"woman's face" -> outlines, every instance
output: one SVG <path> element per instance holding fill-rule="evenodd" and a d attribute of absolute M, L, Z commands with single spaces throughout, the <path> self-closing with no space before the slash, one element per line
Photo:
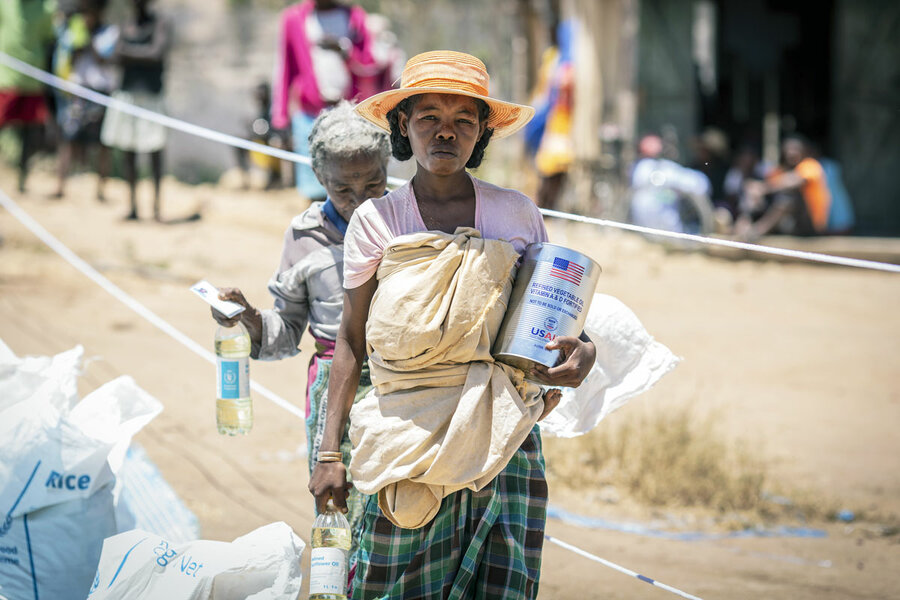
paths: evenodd
<path fill-rule="evenodd" d="M 398 125 L 401 133 L 409 139 L 413 154 L 418 164 L 427 171 L 439 175 L 449 175 L 463 170 L 471 155 L 475 145 L 485 131 L 486 122 L 480 122 L 476 100 L 466 96 L 450 94 L 425 94 L 416 98 L 409 115 L 399 112 Z"/>
<path fill-rule="evenodd" d="M 375 154 L 361 153 L 352 157 L 339 160 L 329 160 L 316 174 L 339 214 L 349 221 L 354 210 L 367 199 L 381 196 L 385 193 L 386 179 L 386 167 Z"/>

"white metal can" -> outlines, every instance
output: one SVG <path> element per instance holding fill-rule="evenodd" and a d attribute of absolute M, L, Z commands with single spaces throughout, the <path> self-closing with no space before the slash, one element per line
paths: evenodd
<path fill-rule="evenodd" d="M 574 250 L 550 243 L 535 243 L 528 246 L 517 275 L 506 313 L 493 347 L 493 354 L 496 360 L 527 371 L 537 363 L 549 367 L 556 366 L 560 358 L 560 350 L 545 350 L 545 345 L 560 336 L 580 336 L 602 269 L 594 260 Z"/>

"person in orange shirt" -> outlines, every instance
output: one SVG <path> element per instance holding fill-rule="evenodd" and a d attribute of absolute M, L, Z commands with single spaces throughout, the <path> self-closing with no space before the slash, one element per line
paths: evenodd
<path fill-rule="evenodd" d="M 782 165 L 772 171 L 764 181 L 746 181 L 745 192 L 759 203 L 768 200 L 768 208 L 754 223 L 748 215 L 741 215 L 734 230 L 739 238 L 754 239 L 773 231 L 791 235 L 816 235 L 825 233 L 831 200 L 824 170 L 820 163 L 810 156 L 809 144 L 801 136 L 793 136 L 785 139 L 782 145 Z"/>

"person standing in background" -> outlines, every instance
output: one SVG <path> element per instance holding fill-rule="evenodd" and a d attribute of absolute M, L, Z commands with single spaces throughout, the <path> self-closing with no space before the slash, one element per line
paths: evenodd
<path fill-rule="evenodd" d="M 371 55 L 374 63 L 367 65 L 354 65 L 354 73 L 357 77 L 358 95 L 363 98 L 394 88 L 399 82 L 403 67 L 407 59 L 405 52 L 399 46 L 396 34 L 391 29 L 391 24 L 388 18 L 379 14 L 371 13 L 366 16 L 366 26 L 371 38 Z"/>
<path fill-rule="evenodd" d="M 170 45 L 170 26 L 167 19 L 150 8 L 152 0 L 133 0 L 133 14 L 123 26 L 112 58 L 122 67 L 121 89 L 112 94 L 114 98 L 157 113 L 164 113 L 163 78 L 166 55 Z M 101 131 L 101 141 L 104 145 L 123 150 L 125 173 L 130 189 L 130 212 L 124 217 L 128 220 L 138 220 L 136 192 L 137 176 L 137 153 L 150 154 L 154 186 L 154 199 L 153 210 L 155 220 L 161 221 L 160 192 L 162 173 L 163 150 L 166 140 L 166 130 L 163 125 L 127 114 L 111 108 L 106 112 Z"/>
<path fill-rule="evenodd" d="M 357 71 L 363 71 L 360 67 L 372 64 L 371 37 L 366 26 L 366 13 L 361 7 L 332 0 L 305 0 L 284 10 L 281 16 L 281 35 L 278 52 L 278 61 L 273 88 L 272 111 L 272 124 L 276 129 L 291 126 L 295 153 L 309 156 L 308 138 L 314 121 L 322 110 L 333 106 L 343 99 L 360 99 Z M 295 179 L 298 191 L 312 201 L 324 200 L 326 193 L 310 167 L 297 163 Z"/>
<path fill-rule="evenodd" d="M 107 4 L 107 0 L 82 0 L 80 12 L 70 16 L 61 32 L 54 55 L 54 72 L 63 78 L 103 94 L 108 94 L 114 89 L 117 78 L 116 68 L 110 61 L 118 39 L 118 27 L 103 23 L 103 14 Z M 110 149 L 100 143 L 100 132 L 105 112 L 103 106 L 76 96 L 60 93 L 58 97 L 58 121 L 61 137 L 58 158 L 58 184 L 54 197 L 63 198 L 65 184 L 74 154 L 79 150 L 86 162 L 89 150 L 96 149 L 98 181 L 97 200 L 104 201 L 103 186 L 109 170 Z"/>
<path fill-rule="evenodd" d="M 567 173 L 574 159 L 572 144 L 572 129 L 574 90 L 574 75 L 573 60 L 575 40 L 575 24 L 571 21 L 564 21 L 552 30 L 553 43 L 544 53 L 534 98 L 536 117 L 525 128 L 526 143 L 535 156 L 535 165 L 540 177 L 540 182 L 536 200 L 538 205 L 543 208 L 555 209 L 565 183 Z"/>
<path fill-rule="evenodd" d="M 89 42 L 89 34 L 81 12 L 83 0 L 64 0 L 57 3 L 54 19 L 54 42 L 50 63 L 52 74 L 66 81 L 71 81 L 73 76 L 73 64 L 76 47 L 84 47 Z M 51 108 L 55 118 L 54 138 L 57 142 L 58 161 L 62 162 L 68 149 L 69 144 L 63 131 L 63 123 L 66 121 L 70 102 L 76 97 L 54 86 L 51 90 L 52 97 Z"/>
<path fill-rule="evenodd" d="M 20 193 L 24 193 L 29 160 L 38 147 L 42 128 L 47 119 L 48 110 L 41 83 L 8 67 L 0 66 L 0 128 L 13 127 L 17 131 L 20 143 L 18 189 Z M 1 0 L 0 5 L 0 51 L 40 69 L 46 69 L 48 65 L 48 51 L 54 37 L 52 17 L 54 2 L 43 0 Z"/>
<path fill-rule="evenodd" d="M 275 148 L 283 149 L 287 147 L 290 136 L 288 130 L 272 128 L 271 117 L 271 90 L 268 82 L 260 82 L 254 89 L 253 98 L 255 103 L 253 119 L 248 123 L 248 136 L 252 141 Z M 235 149 L 239 167 L 242 173 L 242 185 L 245 190 L 250 189 L 250 177 L 251 165 L 260 169 L 266 174 L 265 190 L 281 187 L 285 175 L 289 176 L 290 170 L 286 165 L 287 161 L 258 152 L 236 147 Z"/>

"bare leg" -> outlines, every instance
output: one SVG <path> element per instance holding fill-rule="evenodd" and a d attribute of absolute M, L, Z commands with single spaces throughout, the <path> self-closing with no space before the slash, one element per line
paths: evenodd
<path fill-rule="evenodd" d="M 278 174 L 278 186 L 288 188 L 293 187 L 292 175 L 293 173 L 293 167 L 292 163 L 283 159 L 279 159 Z M 280 137 L 274 137 L 269 141 L 269 145 L 275 148 L 282 149 L 284 148 L 284 143 Z"/>
<path fill-rule="evenodd" d="M 242 177 L 242 189 L 246 190 L 250 188 L 249 181 L 249 151 L 243 148 L 235 148 L 235 150 L 238 166 L 240 168 Z"/>
<path fill-rule="evenodd" d="M 281 159 L 279 164 L 278 175 L 281 181 L 281 187 L 291 188 L 294 187 L 294 165 L 289 161 Z M 285 148 L 284 141 L 280 135 L 269 140 L 269 145 L 282 150 Z"/>
<path fill-rule="evenodd" d="M 780 201 L 775 201 L 757 221 L 751 223 L 749 219 L 744 216 L 740 217 L 735 229 L 735 234 L 739 240 L 753 242 L 757 241 L 761 237 L 766 235 L 776 227 L 783 217 L 789 213 L 791 208 L 790 202 Z"/>
<path fill-rule="evenodd" d="M 99 143 L 96 146 L 98 183 L 97 192 L 97 200 L 101 202 L 106 202 L 104 192 L 105 182 L 110 170 L 110 159 L 111 153 L 109 148 Z"/>
<path fill-rule="evenodd" d="M 161 208 L 160 195 L 162 172 L 162 163 L 163 155 L 162 150 L 152 153 L 151 154 L 151 165 L 154 182 L 154 203 L 153 207 L 154 215 L 154 219 L 159 222 L 162 222 L 161 213 Z"/>
<path fill-rule="evenodd" d="M 271 165 L 266 169 L 267 173 L 267 181 L 265 189 L 270 190 L 276 188 L 280 183 L 280 170 L 278 166 L 274 167 Z"/>
<path fill-rule="evenodd" d="M 25 183 L 28 172 L 28 162 L 37 148 L 37 134 L 39 130 L 39 126 L 27 124 L 20 127 L 19 132 L 21 143 L 21 150 L 19 164 L 19 175 L 18 188 L 20 193 L 25 193 Z"/>
<path fill-rule="evenodd" d="M 126 220 L 134 220 L 138 219 L 138 215 L 136 195 L 136 154 L 133 152 L 123 151 L 124 163 L 124 168 L 126 179 L 129 185 L 130 195 L 131 210 L 125 217 Z"/>
<path fill-rule="evenodd" d="M 64 195 L 65 181 L 68 175 L 71 165 L 73 150 L 73 142 L 62 140 L 59 147 L 58 158 L 58 170 L 57 168 L 58 181 L 57 190 L 52 196 L 56 198 L 62 198 Z"/>
<path fill-rule="evenodd" d="M 285 160 L 281 160 L 281 169 L 282 187 L 291 188 L 295 186 L 294 175 L 294 167 L 292 162 Z"/>

